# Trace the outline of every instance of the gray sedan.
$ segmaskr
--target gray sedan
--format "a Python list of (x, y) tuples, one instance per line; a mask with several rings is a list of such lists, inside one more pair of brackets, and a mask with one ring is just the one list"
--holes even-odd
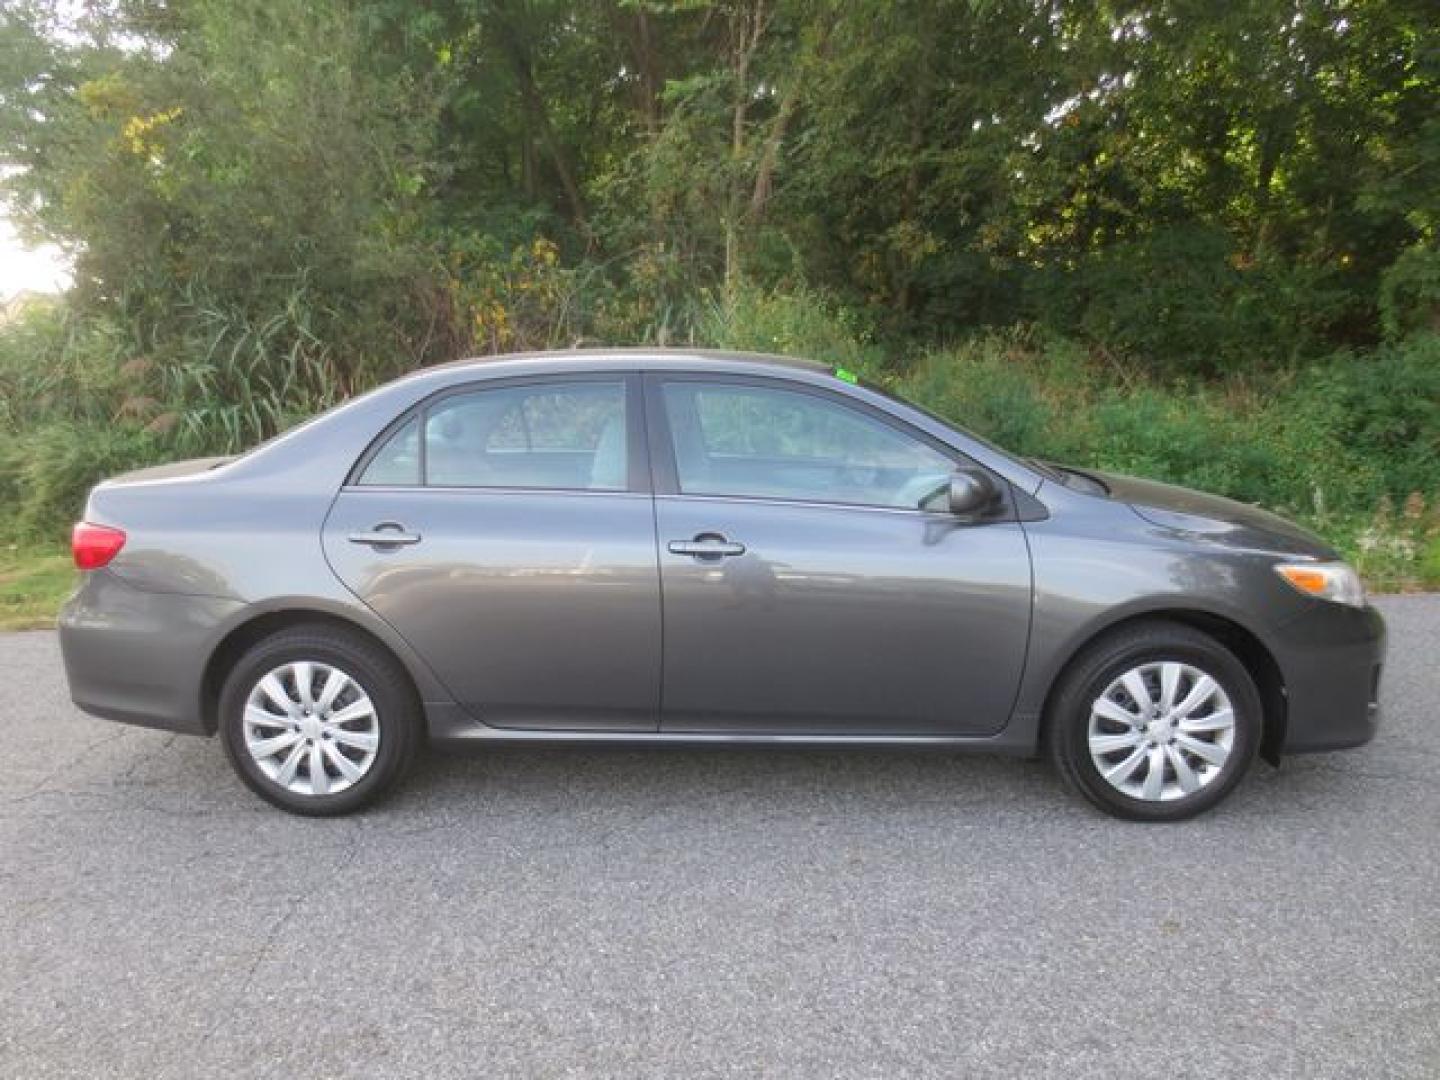
[(640, 350), (521, 356), (429, 368), (359, 397), (237, 458), (189, 461), (121, 476), (95, 487), (72, 542), (84, 580), (59, 619), (67, 673), (76, 704), (101, 717), (220, 738), (240, 778), (266, 800), (300, 814), (341, 814), (368, 803), (398, 780), (420, 743), (791, 744), (906, 747), (1049, 755), (1068, 784), (1106, 812), (1142, 820), (1178, 820), (1215, 806), (1239, 782), (1254, 758), (1358, 746), (1374, 735), (1385, 631), (1352, 569), (1310, 532), (1247, 505), (1174, 487), (1020, 459), (840, 370), (769, 356)]

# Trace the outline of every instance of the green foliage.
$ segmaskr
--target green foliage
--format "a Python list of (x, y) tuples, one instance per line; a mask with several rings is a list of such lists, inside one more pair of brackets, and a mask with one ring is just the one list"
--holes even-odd
[(1341, 548), (1374, 589), (1440, 588), (1440, 497), (1428, 498), (1415, 491), (1398, 505), (1383, 497), (1372, 513), (1362, 518), (1352, 518), (1337, 525)]
[(1440, 536), (1432, 533), (1426, 540), (1420, 559), (1418, 568), (1419, 582), (1423, 587), (1431, 589), (1440, 589)]
[(96, 424), (55, 422), (27, 430), (21, 434), (0, 433), (0, 504), (7, 506), (6, 536), (13, 539), (51, 539), (59, 537), (81, 513), (88, 489), (101, 479), (163, 459), (164, 445), (145, 433)]
[[(324, 336), (347, 383), (377, 354), (403, 343), (425, 356), (427, 312), (407, 302), (427, 285), (434, 261), (417, 208), (429, 168), (435, 104), (411, 74), (375, 72), (363, 28), (346, 7), (252, 0), (236, 4), (198, 0), (157, 10), (121, 5), (92, 13), (62, 38), (45, 22), (65, 18), (68, 6), (17, 7), (0, 16), (0, 34), (17, 45), (0, 65), (0, 122), (10, 163), (23, 167), (3, 180), (21, 227), (75, 244), (75, 288), (68, 301), (79, 317), (130, 337), (133, 353), (165, 364), (181, 358), (214, 331), (215, 315), (268, 335), (270, 357), (282, 368), (291, 363), (298, 338), (281, 342), (267, 327), (288, 320), (297, 294), (305, 298), (311, 336)], [(134, 36), (128, 48), (113, 45), (116, 32)]]
[(1339, 544), (1377, 586), (1396, 588), (1438, 582), (1433, 567), (1440, 517), (1440, 336), (1425, 335), (1367, 354), (1342, 353), (1295, 375), (1217, 384), (1161, 382), (1099, 364), (1065, 342), (1014, 332), (980, 338), (958, 347), (932, 352), (895, 384), (896, 391), (1017, 452), (1085, 467), (1151, 477), (1260, 504), (1304, 520)]
[(1362, 354), (1341, 353), (1306, 375), (1301, 393), (1297, 394), (1299, 409), (1323, 418), (1342, 454), (1377, 463), (1376, 492), (1400, 501), (1416, 490), (1431, 498), (1440, 493), (1440, 334), (1419, 334), (1405, 341)]
[[(195, 337), (183, 324), (198, 297), (230, 321), (263, 328), (301, 292), (332, 364), (350, 382), (471, 351), (601, 340), (691, 341), (711, 315), (705, 298), (751, 289), (822, 293), (875, 331), (930, 342), (1029, 319), (1163, 375), (1210, 375), (1297, 362), (1433, 323), (1440, 136), (1437, 30), (1423, 3), (1264, 0), (1229, 6), (1118, 5), (780, 0), (491, 4), (446, 0), (418, 7), (380, 0), (348, 4), (255, 0), (85, 6), (33, 0), (0, 12), (0, 135), (15, 170), (2, 181), (21, 227), (77, 249), (75, 308), (85, 317), (114, 319), (163, 362), (179, 358)], [(269, 339), (274, 364), (291, 365), (297, 340)], [(555, 258), (536, 267), (537, 243)]]
[(1132, 360), (1142, 359), (1160, 373), (1213, 375), (1262, 367), (1278, 368), (1324, 352), (1327, 340), (1350, 315), (1354, 300), (1336, 280), (1336, 272), (1273, 260), (1258, 264), (1239, 261), (1227, 235), (1217, 228), (1166, 229), (1140, 240), (1119, 242), (1089, 256), (1081, 273), (1038, 274), (1028, 283), (1029, 303), (1035, 318), (1061, 330), (1071, 328), (1090, 341)]
[(0, 324), (0, 487), (12, 530), (50, 535), (76, 512), (84, 486), (105, 472), (166, 456), (236, 450), (401, 371), (466, 354), (581, 344), (692, 343), (806, 355), (877, 377), (1017, 450), (1196, 484), (1300, 514), (1338, 536), (1381, 578), (1404, 582), (1435, 545), (1405, 506), (1436, 504), (1440, 178), (1440, 26), (1418, 0), (1254, 0), (1241, 4), (756, 0), (436, 1), (177, 0), (86, 5), (26, 0), (0, 7), (0, 190), (22, 232), (76, 251), (75, 287), (63, 301)]
[(693, 332), (696, 344), (731, 350), (780, 354), (803, 357), (859, 372), (878, 372), (883, 367), (884, 353), (855, 312), (836, 306), (803, 289), (792, 293), (768, 292), (746, 287), (721, 298), (706, 297)]
[(53, 627), (57, 610), (64, 599), (74, 589), (77, 575), (69, 554), (50, 546), (0, 548), (0, 631)]
[(979, 338), (964, 344), (926, 354), (912, 370), (893, 384), (898, 393), (1024, 456), (1072, 461), (1087, 449), (1080, 428), (1072, 422), (1077, 404), (1091, 394), (1091, 376), (1074, 347), (1062, 341), (1048, 342), (1033, 335), (1019, 331)]
[(339, 362), (334, 347), (319, 337), (316, 324), (324, 319), (309, 306), (309, 294), (297, 289), (263, 323), (221, 308), (197, 294), (178, 304), (166, 336), (145, 333), (141, 319), (117, 313), (85, 319), (63, 305), (36, 304), (0, 330), (0, 431), (16, 431), (51, 422), (106, 425), (173, 438), (176, 448), (198, 452), (236, 452), (392, 373)]
[(154, 389), (154, 398), (138, 398), (139, 408), (121, 409), (139, 420), (153, 413), (147, 426), (153, 431), (175, 432), (181, 444), (198, 452), (237, 452), (370, 384), (378, 374), (338, 361), (334, 347), (319, 336), (316, 324), (325, 318), (310, 305), (310, 296), (301, 288), (285, 298), (284, 306), (260, 322), (196, 298), (184, 309), (186, 339), (174, 346), (176, 357), (166, 363), (132, 365), (132, 370)]
[(1406, 250), (1382, 276), (1379, 301), (1382, 326), (1388, 339), (1397, 340), (1418, 329), (1440, 333), (1440, 249), (1417, 245)]

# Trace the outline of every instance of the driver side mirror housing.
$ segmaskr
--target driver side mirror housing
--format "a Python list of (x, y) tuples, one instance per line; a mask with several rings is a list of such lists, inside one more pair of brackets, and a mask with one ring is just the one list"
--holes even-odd
[(956, 516), (972, 516), (982, 513), (994, 506), (1000, 496), (999, 488), (989, 473), (977, 468), (965, 467), (956, 470), (950, 478), (948, 492), (948, 510)]

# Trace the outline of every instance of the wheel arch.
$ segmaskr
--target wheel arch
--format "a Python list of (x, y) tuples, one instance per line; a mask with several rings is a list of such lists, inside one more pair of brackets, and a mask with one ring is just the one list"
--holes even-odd
[(1254, 631), (1230, 617), (1202, 609), (1182, 607), (1167, 607), (1134, 612), (1093, 628), (1072, 646), (1062, 663), (1058, 665), (1047, 689), (1041, 714), (1041, 738), (1048, 738), (1054, 698), (1066, 675), (1082, 654), (1096, 641), (1136, 624), (1148, 622), (1169, 622), (1181, 624), (1207, 634), (1233, 653), (1254, 680), (1262, 702), (1263, 724), (1260, 755), (1272, 765), (1278, 765), (1288, 722), (1288, 700), (1282, 671), (1272, 652)]
[(206, 734), (214, 735), (218, 728), (218, 709), (221, 690), (228, 675), (242, 656), (255, 644), (274, 633), (299, 625), (326, 625), (362, 636), (391, 656), (403, 671), (419, 707), (423, 709), (427, 699), (434, 695), (424, 692), (435, 685), (433, 676), (426, 670), (417, 679), (416, 658), (387, 635), (378, 632), (361, 620), (326, 607), (302, 604), (271, 607), (261, 611), (253, 611), (226, 631), (210, 652), (200, 683), (200, 713)]

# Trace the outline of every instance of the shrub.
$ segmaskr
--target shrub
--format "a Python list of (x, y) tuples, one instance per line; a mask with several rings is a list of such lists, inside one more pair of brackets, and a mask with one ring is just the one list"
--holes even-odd
[(701, 311), (693, 336), (698, 344), (719, 348), (789, 355), (869, 373), (878, 372), (884, 365), (884, 351), (856, 314), (807, 289), (788, 293), (762, 291), (753, 287), (743, 287), (727, 298), (711, 298)]
[(1022, 332), (988, 335), (960, 345), (926, 354), (914, 369), (895, 381), (895, 389), (902, 395), (930, 409), (1020, 455), (1070, 460), (1088, 453), (1089, 436), (1083, 419), (1092, 393), (1088, 374), (1077, 360), (1076, 350), (1061, 341), (1043, 345)]
[(1223, 493), (1253, 502), (1274, 494), (1262, 481), (1274, 467), (1274, 447), (1262, 441), (1236, 438), (1242, 422), (1198, 391), (1183, 389), (1176, 393), (1148, 386), (1122, 395), (1108, 396), (1096, 406), (1094, 456), (1096, 465), (1119, 472), (1146, 476)]
[(1427, 542), (1421, 554), (1418, 568), (1420, 585), (1424, 588), (1435, 589), (1440, 589), (1440, 535), (1433, 535)]
[(1026, 306), (1033, 317), (1060, 332), (1073, 334), (1163, 375), (1214, 375), (1277, 367), (1321, 353), (1332, 329), (1353, 314), (1355, 299), (1331, 270), (1283, 262), (1253, 262), (1237, 258), (1231, 238), (1222, 230), (1195, 225), (1162, 229), (1145, 238), (1112, 245), (1088, 256), (1073, 268), (1053, 268), (1030, 278)]
[(59, 539), (82, 512), (87, 491), (101, 479), (160, 460), (164, 452), (154, 438), (142, 432), (129, 431), (109, 425), (85, 425), (61, 421), (20, 433), (0, 434), (0, 502), (10, 509), (5, 529), (10, 539), (42, 540)]
[(1082, 466), (1151, 477), (1260, 504), (1305, 520), (1343, 546), (1376, 581), (1398, 586), (1412, 580), (1426, 543), (1409, 517), (1377, 513), (1385, 498), (1393, 505), (1434, 505), (1439, 501), (1434, 443), (1440, 435), (1434, 342), (1417, 339), (1364, 357), (1345, 355), (1296, 374), (1227, 384), (1154, 381), (1099, 368), (1070, 343), (1023, 333), (993, 335), (927, 355), (909, 374), (894, 380), (897, 391), (1018, 453)]
[(1379, 300), (1381, 324), (1388, 339), (1396, 340), (1418, 330), (1440, 333), (1440, 249), (1418, 245), (1404, 251), (1390, 268), (1382, 274)]
[(1440, 334), (1421, 333), (1399, 343), (1383, 346), (1369, 353), (1340, 353), (1301, 379), (1293, 401), (1298, 412), (1319, 416), (1335, 444), (1335, 463), (1358, 460), (1372, 464), (1376, 489), (1369, 494), (1372, 504), (1383, 492), (1399, 503), (1416, 490), (1431, 498), (1440, 492)]

